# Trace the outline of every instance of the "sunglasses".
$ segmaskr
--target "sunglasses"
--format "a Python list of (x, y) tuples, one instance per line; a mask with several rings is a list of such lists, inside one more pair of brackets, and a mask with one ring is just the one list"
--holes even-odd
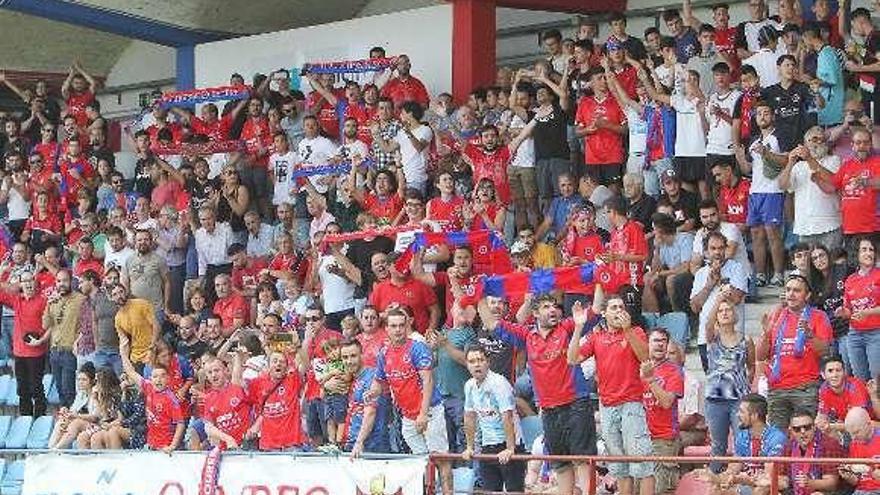
[(792, 431), (797, 432), (804, 432), (809, 431), (813, 429), (813, 424), (807, 424), (809, 425), (791, 426)]
[(312, 316), (310, 317), (305, 317), (304, 320), (306, 322), (317, 322), (323, 319), (322, 318), (321, 316)]

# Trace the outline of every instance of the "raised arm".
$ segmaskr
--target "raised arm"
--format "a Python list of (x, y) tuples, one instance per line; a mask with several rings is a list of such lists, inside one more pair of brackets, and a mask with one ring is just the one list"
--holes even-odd
[(316, 75), (312, 73), (308, 73), (306, 76), (309, 82), (313, 89), (319, 93), (329, 104), (335, 107), (338, 102), (337, 96), (325, 86)]
[(702, 23), (694, 14), (692, 6), (690, 0), (683, 0), (681, 13), (683, 21), (689, 26), (698, 32)]
[(97, 82), (82, 66), (78, 61), (74, 61), (74, 69), (86, 80), (89, 85), (89, 91), (93, 93), (97, 91), (99, 87)]

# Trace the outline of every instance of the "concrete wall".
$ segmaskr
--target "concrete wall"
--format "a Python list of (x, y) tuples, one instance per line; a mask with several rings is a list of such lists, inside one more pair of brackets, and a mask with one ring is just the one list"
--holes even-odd
[(204, 44), (196, 47), (196, 87), (205, 87), (226, 84), (232, 72), (239, 72), (247, 76), (261, 71), (265, 73), (282, 68), (300, 67), (306, 61), (328, 61), (365, 58), (369, 48), (375, 45), (384, 46), (389, 54), (408, 53), (413, 61), (413, 73), (422, 79), (432, 94), (451, 88), (452, 5), (444, 4), (436, 6), (309, 27)]

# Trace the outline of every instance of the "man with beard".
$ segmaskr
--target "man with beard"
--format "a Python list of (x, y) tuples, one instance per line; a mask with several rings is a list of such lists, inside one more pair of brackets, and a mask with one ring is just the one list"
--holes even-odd
[(150, 362), (151, 354), (155, 343), (161, 335), (161, 327), (155, 317), (155, 309), (148, 300), (131, 297), (125, 286), (120, 283), (110, 288), (110, 300), (117, 305), (118, 310), (114, 318), (121, 348), (125, 345), (131, 352), (129, 358), (135, 365), (139, 373), (143, 373), (144, 366)]
[(51, 371), (58, 384), (58, 388), (62, 407), (70, 407), (76, 397), (76, 358), (73, 353), (74, 341), (78, 333), (78, 328), (83, 305), (86, 301), (86, 297), (82, 293), (72, 291), (71, 284), (71, 273), (66, 270), (59, 270), (55, 278), (55, 291), (48, 297), (49, 301), (42, 316), (43, 327), (50, 336), (50, 344), (49, 363)]
[[(578, 302), (572, 308), (574, 319), (561, 320), (562, 313), (552, 295), (547, 294), (538, 298), (533, 306), (532, 314), (538, 324), (534, 326), (520, 325), (501, 320), (484, 302), (480, 304), (480, 316), (485, 327), (493, 329), (496, 336), (518, 348), (525, 350), (530, 367), (532, 381), (538, 404), (545, 412), (542, 417), (546, 445), (551, 455), (596, 455), (596, 437), (593, 411), (589, 400), (590, 388), (580, 367), (566, 360), (566, 350), (570, 337), (579, 340), (581, 331), (592, 314)], [(559, 486), (559, 493), (572, 493), (575, 485), (575, 473), (570, 462), (552, 462)], [(587, 465), (577, 463), (577, 469), (582, 479), (586, 474)]]
[(138, 230), (135, 235), (135, 254), (127, 260), (121, 272), (122, 283), (129, 289), (130, 294), (134, 297), (149, 301), (157, 312), (157, 318), (161, 321), (164, 308), (170, 307), (171, 283), (168, 267), (164, 258), (155, 252), (153, 237), (150, 231), (144, 230)]
[(482, 275), (473, 273), (473, 252), (471, 246), (459, 246), (453, 251), (452, 266), (444, 272), (425, 272), (422, 266), (422, 254), (417, 255), (413, 267), (413, 276), (431, 287), (443, 287), (445, 292), (445, 304), (446, 326), (451, 325), (453, 317), (452, 312), (453, 303), (458, 299), (475, 294), (476, 288)]
[(809, 129), (804, 137), (804, 144), (798, 146), (789, 153), (787, 165), (780, 174), (779, 179), (780, 187), (794, 194), (794, 215), (793, 232), (798, 235), (800, 243), (823, 245), (832, 250), (842, 247), (843, 239), (841, 231), (840, 200), (837, 194), (824, 192), (811, 178), (813, 168), (820, 166), (831, 173), (836, 173), (840, 166), (841, 161), (839, 157), (828, 153), (828, 148), (822, 128), (817, 126)]
[(788, 464), (780, 476), (780, 487), (789, 486), (793, 495), (810, 495), (818, 493), (836, 493), (840, 480), (836, 466), (829, 464), (820, 465), (804, 462), (812, 458), (841, 458), (846, 456), (842, 446), (834, 437), (818, 430), (818, 424), (811, 412), (806, 410), (798, 410), (793, 414), (789, 430), (791, 439), (786, 445), (782, 456), (801, 459), (801, 462)]
[(699, 218), (702, 226), (696, 233), (693, 243), (693, 251), (690, 263), (690, 271), (695, 274), (703, 265), (705, 261), (704, 241), (710, 232), (719, 232), (726, 238), (727, 244), (724, 255), (724, 259), (734, 259), (738, 262), (748, 276), (751, 272), (751, 265), (742, 235), (738, 227), (733, 223), (722, 221), (717, 203), (712, 199), (702, 201), (699, 207)]
[(390, 416), (390, 395), (384, 394), (371, 399), (368, 394), (376, 375), (375, 367), (365, 365), (361, 342), (356, 339), (348, 339), (342, 342), (341, 357), (346, 370), (353, 378), (350, 394), (346, 422), (346, 430), (345, 449), (351, 452), (352, 457), (359, 457), (362, 452), (389, 453), (391, 449), (387, 423)]
[[(305, 444), (302, 428), (300, 401), (308, 359), (304, 355), (304, 346), (297, 347), (299, 342), (293, 342), (283, 350), (277, 350), (267, 353), (268, 369), (246, 383), (249, 401), (254, 408), (255, 421), (245, 436), (251, 437), (259, 434), (258, 448), (262, 451), (287, 450)], [(243, 385), (242, 376), (245, 359), (250, 355), (242, 345), (236, 353), (233, 368), (233, 382), (239, 386)], [(280, 318), (273, 314), (267, 314), (263, 320), (273, 320), (273, 324), (280, 324)]]
[(808, 279), (794, 273), (786, 280), (783, 305), (763, 320), (763, 333), (756, 347), (756, 360), (767, 362), (769, 388), (768, 399), (768, 421), (779, 428), (787, 428), (794, 410), (801, 407), (816, 412), (819, 383), (819, 357), (828, 349), (832, 336), (830, 321), (825, 313), (809, 305), (811, 289)]
[[(849, 458), (877, 458), (880, 453), (880, 429), (875, 428), (868, 411), (859, 406), (850, 410), (845, 419), (845, 426), (852, 439), (849, 449)], [(880, 473), (875, 466), (859, 465), (844, 465), (839, 468), (838, 473), (843, 480), (856, 488), (855, 495), (868, 495), (877, 493), (880, 489)], [(856, 468), (860, 468), (856, 473)]]
[(412, 63), (407, 55), (399, 55), (394, 69), (397, 75), (386, 82), (381, 89), (381, 95), (390, 99), (398, 110), (402, 107), (403, 103), (407, 101), (414, 101), (420, 104), (424, 109), (429, 105), (430, 98), (424, 84), (417, 78), (411, 75)]

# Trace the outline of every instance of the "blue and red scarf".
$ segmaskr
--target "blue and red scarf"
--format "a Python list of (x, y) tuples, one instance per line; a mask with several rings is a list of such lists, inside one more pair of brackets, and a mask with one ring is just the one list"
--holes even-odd
[(221, 101), (232, 101), (244, 99), (249, 97), (252, 89), (248, 86), (220, 86), (222, 87), (202, 88), (182, 91), (170, 92), (165, 94), (157, 100), (157, 104), (166, 109), (173, 107), (188, 107), (198, 104)]

